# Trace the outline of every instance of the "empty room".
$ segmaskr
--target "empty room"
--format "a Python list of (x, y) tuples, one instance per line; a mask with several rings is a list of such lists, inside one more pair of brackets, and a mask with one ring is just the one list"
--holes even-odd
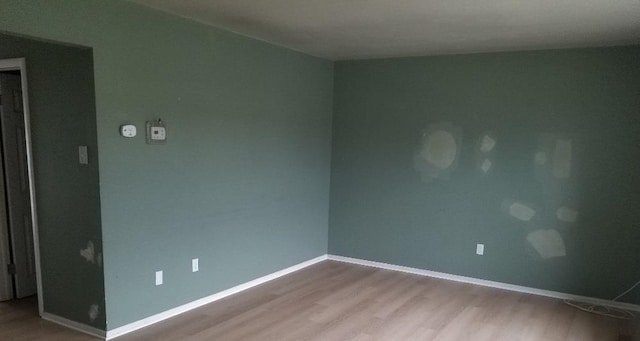
[(355, 340), (640, 340), (640, 0), (349, 1), (241, 0), (0, 0), (0, 341), (183, 340)]

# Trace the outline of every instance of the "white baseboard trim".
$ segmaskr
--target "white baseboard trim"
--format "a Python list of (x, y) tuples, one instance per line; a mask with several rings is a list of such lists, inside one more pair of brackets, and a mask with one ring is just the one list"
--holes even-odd
[(328, 259), (336, 261), (355, 264), (407, 273), (436, 278), (466, 283), (495, 288), (553, 298), (583, 302), (592, 304), (603, 305), (633, 311), (640, 312), (640, 305), (589, 297), (539, 289), (528, 287), (492, 281), (457, 275), (421, 269), (402, 266), (379, 262), (341, 256), (333, 255), (328, 255)]
[(106, 337), (106, 332), (103, 330), (70, 320), (44, 311), (41, 315), (41, 318), (48, 321), (83, 333), (103, 339)]
[(239, 285), (217, 293), (168, 310), (120, 327), (106, 331), (106, 341), (148, 326), (183, 313), (213, 302), (234, 294), (238, 293), (256, 286), (283, 276), (328, 259), (326, 254), (295, 265), (270, 274)]

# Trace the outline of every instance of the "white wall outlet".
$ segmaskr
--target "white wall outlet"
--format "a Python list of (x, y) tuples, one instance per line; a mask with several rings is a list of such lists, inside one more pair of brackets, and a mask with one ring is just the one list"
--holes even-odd
[(479, 255), (483, 255), (484, 253), (484, 244), (477, 244), (476, 250), (476, 254)]
[(192, 272), (196, 272), (199, 271), (199, 260), (198, 258), (194, 258), (193, 260), (192, 258)]
[(156, 271), (155, 276), (155, 285), (158, 286), (163, 284), (163, 271)]

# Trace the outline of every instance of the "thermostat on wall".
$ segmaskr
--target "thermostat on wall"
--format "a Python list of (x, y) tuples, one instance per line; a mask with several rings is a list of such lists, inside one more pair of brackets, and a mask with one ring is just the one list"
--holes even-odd
[(121, 136), (126, 137), (135, 137), (137, 132), (136, 126), (128, 124), (126, 125), (124, 125), (120, 126), (120, 132)]
[(147, 144), (161, 144), (165, 143), (166, 139), (166, 129), (164, 124), (160, 118), (156, 121), (148, 121), (146, 125), (147, 127)]

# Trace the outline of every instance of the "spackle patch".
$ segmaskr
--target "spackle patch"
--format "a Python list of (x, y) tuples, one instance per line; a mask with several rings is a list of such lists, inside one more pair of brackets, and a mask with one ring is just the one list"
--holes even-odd
[(519, 202), (515, 202), (509, 206), (509, 214), (517, 219), (524, 221), (529, 221), (535, 216), (536, 212), (534, 209)]
[(80, 250), (80, 255), (88, 262), (96, 264), (95, 263), (95, 247), (92, 241), (88, 241), (86, 248)]
[(481, 141), (480, 150), (484, 153), (486, 153), (490, 151), (495, 147), (496, 141), (488, 135), (484, 135)]
[(557, 209), (556, 214), (557, 219), (564, 222), (572, 223), (576, 221), (577, 219), (578, 213), (577, 211), (565, 206), (564, 206)]
[(553, 160), (553, 175), (557, 178), (569, 178), (571, 172), (572, 150), (572, 144), (571, 140), (565, 139), (558, 139), (556, 143)]
[(91, 322), (95, 321), (99, 315), (99, 306), (96, 304), (92, 304), (89, 309), (88, 314), (89, 318)]
[(536, 152), (535, 154), (534, 161), (536, 165), (543, 165), (547, 163), (547, 158), (548, 160), (547, 154), (544, 152)]
[(436, 131), (427, 136), (427, 143), (423, 151), (423, 155), (430, 164), (435, 167), (442, 170), (449, 168), (455, 160), (457, 153), (457, 145), (452, 133), (445, 131)]
[(420, 143), (413, 157), (414, 163), (414, 167), (419, 173), (423, 181), (428, 183), (435, 179), (448, 179), (451, 173), (455, 170), (458, 161), (462, 138), (460, 129), (447, 122), (432, 124), (426, 129), (422, 131)]
[(495, 162), (496, 156), (496, 148), (497, 140), (493, 134), (493, 133), (487, 131), (481, 134), (479, 139), (477, 141), (475, 148), (475, 161), (476, 169), (484, 176), (488, 175), (493, 167)]
[(545, 230), (541, 229), (532, 232), (528, 234), (526, 239), (530, 244), (543, 259), (547, 259), (557, 257), (561, 257), (566, 255), (566, 250), (564, 241), (561, 235), (556, 230), (552, 229)]
[(488, 159), (485, 159), (480, 167), (484, 174), (488, 173), (492, 166), (492, 162)]

